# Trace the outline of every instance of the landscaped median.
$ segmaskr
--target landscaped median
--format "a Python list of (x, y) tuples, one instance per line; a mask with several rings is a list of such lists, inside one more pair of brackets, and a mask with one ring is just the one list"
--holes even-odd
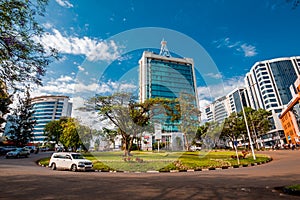
[[(202, 151), (192, 152), (159, 152), (137, 151), (131, 152), (132, 156), (123, 157), (123, 152), (119, 151), (120, 152), (93, 152), (93, 154), (89, 153), (84, 154), (85, 158), (93, 161), (94, 166), (94, 170), (101, 172), (170, 172), (193, 171), (199, 171), (223, 169), (243, 167), (258, 165), (271, 161), (273, 159), (266, 155), (260, 154), (256, 154), (256, 160), (254, 160), (250, 154), (242, 158), (242, 154), (239, 155), (239, 165), (234, 151), (214, 151), (206, 152)], [(51, 158), (45, 158), (39, 161), (39, 164), (43, 166), (48, 166), (49, 160)]]

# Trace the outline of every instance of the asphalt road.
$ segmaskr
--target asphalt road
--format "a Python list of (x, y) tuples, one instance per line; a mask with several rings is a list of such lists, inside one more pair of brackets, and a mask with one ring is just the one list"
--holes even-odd
[(273, 188), (293, 184), (300, 184), (300, 150), (283, 150), (281, 151), (271, 151), (263, 153), (270, 155), (274, 160), (266, 164), (256, 166), (233, 169), (193, 172), (167, 173), (118, 173), (96, 172), (85, 172), (53, 171), (48, 168), (37, 166), (34, 161), (41, 157), (46, 157), (48, 153), (32, 154), (30, 158), (10, 159), (6, 159), (0, 156), (0, 200), (9, 199), (20, 199), (24, 200), (29, 199), (33, 200), (38, 199), (44, 200), (61, 199), (84, 200), (89, 199), (93, 200), (98, 199), (172, 199), (250, 199), (300, 199), (300, 197), (283, 194)]

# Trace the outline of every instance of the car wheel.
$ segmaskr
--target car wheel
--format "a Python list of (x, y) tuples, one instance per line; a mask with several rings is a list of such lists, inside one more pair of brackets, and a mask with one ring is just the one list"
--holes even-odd
[(51, 164), (51, 169), (54, 170), (56, 170), (56, 164), (54, 163)]
[(76, 172), (77, 171), (77, 167), (74, 163), (71, 167), (71, 171)]
[(20, 155), (18, 154), (17, 153), (16, 158), (20, 158)]

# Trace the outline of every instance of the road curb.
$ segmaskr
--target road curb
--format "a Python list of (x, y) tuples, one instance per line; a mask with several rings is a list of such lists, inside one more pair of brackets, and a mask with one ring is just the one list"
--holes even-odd
[[(268, 163), (272, 161), (273, 159), (272, 157), (268, 157), (269, 159), (265, 161), (252, 163), (250, 164), (245, 164), (229, 166), (215, 167), (204, 168), (194, 169), (187, 169), (163, 171), (156, 170), (142, 171), (138, 171), (134, 172), (118, 170), (94, 170), (95, 172), (114, 173), (137, 173), (135, 174), (144, 173), (174, 173), (187, 172), (192, 173), (190, 172), (208, 171), (216, 171), (230, 169), (238, 168), (242, 168), (256, 166)], [(36, 161), (36, 164), (42, 167), (50, 168), (48, 167), (50, 166), (42, 165), (40, 164), (38, 159), (38, 161)]]

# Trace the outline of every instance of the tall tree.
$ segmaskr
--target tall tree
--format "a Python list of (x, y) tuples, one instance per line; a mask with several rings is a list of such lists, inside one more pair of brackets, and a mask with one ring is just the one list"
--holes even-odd
[(3, 84), (5, 83), (0, 81), (0, 133), (4, 133), (3, 132), (2, 124), (6, 122), (5, 116), (8, 112), (9, 114), (9, 106), (12, 102), (12, 98), (11, 95), (8, 94), (6, 86), (7, 85)]
[(195, 137), (196, 135), (197, 129), (199, 126), (201, 113), (197, 106), (197, 103), (194, 95), (189, 94), (185, 93), (181, 93), (179, 98), (177, 99), (178, 103), (175, 107), (176, 109), (176, 113), (178, 112), (179, 116), (180, 114), (179, 128), (184, 135), (186, 151), (190, 150), (190, 145), (192, 141)]
[[(223, 128), (223, 123), (212, 122), (208, 122), (203, 127), (199, 127), (202, 129), (198, 129), (198, 134), (201, 134), (202, 147), (208, 149), (216, 147), (217, 143), (219, 142), (221, 133)], [(200, 132), (201, 130), (202, 132), (202, 133)]]
[(113, 124), (121, 137), (123, 142), (124, 155), (129, 155), (135, 138), (139, 138), (144, 131), (149, 129), (150, 122), (154, 117), (163, 113), (167, 115), (172, 116), (172, 110), (169, 105), (172, 100), (158, 98), (146, 100), (144, 103), (136, 103), (135, 98), (131, 94), (125, 93), (116, 93), (109, 96), (98, 96), (90, 100), (84, 110), (95, 109), (99, 111), (99, 117), (101, 121), (107, 121), (107, 120)]
[(18, 100), (19, 102), (17, 108), (16, 107), (13, 113), (13, 116), (15, 116), (15, 123), (12, 124), (11, 129), (9, 132), (12, 136), (8, 139), (18, 146), (23, 146), (25, 145), (33, 139), (33, 130), (35, 122), (33, 115), (34, 111), (32, 110), (32, 106), (30, 100), (30, 95), (28, 87), (27, 89), (24, 98), (19, 97)]
[(79, 123), (78, 121), (77, 127), (77, 131), (80, 138), (80, 140), (82, 144), (82, 148), (85, 152), (86, 151), (90, 148), (90, 144), (93, 137), (94, 132), (95, 134), (94, 130), (93, 130), (89, 127), (85, 125), (79, 124)]
[(77, 148), (81, 147), (86, 151), (89, 149), (93, 134), (95, 134), (95, 130), (90, 129), (88, 126), (81, 125), (76, 119), (67, 117), (62, 117), (61, 119), (57, 120), (53, 120), (49, 122), (45, 125), (44, 132), (44, 133), (46, 137), (45, 141), (51, 142), (55, 141), (56, 144), (61, 143), (65, 148), (67, 150), (70, 148), (75, 151)]
[(209, 122), (206, 122), (206, 123), (202, 125), (197, 128), (196, 135), (194, 139), (193, 144), (202, 143), (203, 139), (205, 135), (208, 130), (209, 126)]
[(115, 148), (115, 141), (116, 137), (118, 134), (119, 133), (115, 130), (112, 130), (104, 127), (102, 130), (101, 135), (108, 143), (107, 147), (108, 145), (109, 147), (112, 143), (113, 144), (113, 148)]
[(45, 73), (45, 68), (53, 58), (57, 58), (57, 51), (52, 48), (47, 49), (40, 43), (38, 39), (43, 33), (42, 27), (38, 24), (37, 19), (38, 16), (43, 16), (45, 12), (45, 7), (47, 4), (48, 0), (2, 0), (0, 3), (0, 57), (0, 79), (8, 86), (12, 86), (13, 88), (17, 88), (29, 82), (35, 83), (39, 85), (41, 84), (41, 78)]
[(58, 144), (60, 140), (60, 136), (62, 135), (63, 131), (63, 129), (62, 124), (68, 120), (68, 119), (64, 117), (58, 120), (53, 120), (47, 123), (44, 128), (44, 135), (46, 136), (45, 141), (52, 142), (54, 141), (56, 145), (57, 144)]
[(78, 130), (79, 126), (78, 121), (77, 121), (73, 118), (68, 118), (67, 120), (63, 122), (61, 126), (62, 126), (63, 130), (61, 135), (60, 136), (60, 141), (63, 145), (66, 151), (67, 150), (72, 149), (72, 151), (76, 151), (79, 147), (83, 145), (82, 141), (80, 139), (80, 135), (79, 137)]
[(272, 113), (269, 111), (262, 109), (255, 110), (249, 107), (246, 107), (245, 109), (245, 113), (247, 117), (248, 124), (252, 140), (253, 140), (256, 145), (256, 148), (259, 148), (258, 139), (258, 137), (266, 133), (270, 130), (271, 126), (271, 123), (269, 119)]
[(238, 113), (240, 114), (234, 112), (227, 118), (226, 118), (224, 122), (222, 131), (220, 136), (226, 139), (229, 139), (232, 143), (234, 146), (234, 141), (235, 141), (239, 138), (244, 134), (246, 133), (245, 130), (246, 130), (245, 126), (244, 119), (241, 113)]

